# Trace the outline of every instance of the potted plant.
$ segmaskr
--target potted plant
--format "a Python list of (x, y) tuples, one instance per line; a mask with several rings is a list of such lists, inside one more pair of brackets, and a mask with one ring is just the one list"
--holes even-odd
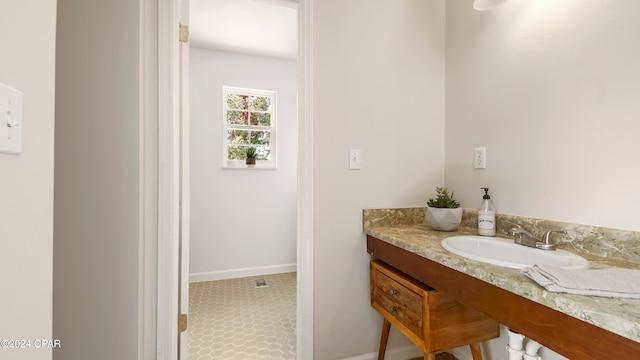
[(463, 212), (459, 201), (453, 199), (453, 192), (449, 193), (449, 190), (445, 187), (436, 187), (436, 198), (429, 198), (427, 202), (427, 209), (425, 217), (426, 222), (435, 230), (446, 231), (453, 231), (460, 225)]
[(256, 163), (256, 158), (257, 156), (255, 147), (250, 146), (245, 148), (246, 164), (249, 167), (254, 167)]

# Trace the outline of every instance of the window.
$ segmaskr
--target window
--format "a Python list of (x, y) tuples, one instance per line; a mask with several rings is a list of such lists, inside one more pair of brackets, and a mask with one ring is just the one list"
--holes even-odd
[(223, 167), (234, 168), (246, 168), (245, 162), (246, 158), (245, 151), (249, 148), (254, 148), (256, 153), (256, 168), (276, 168), (276, 92), (259, 90), (224, 87), (223, 89), (223, 118), (224, 124), (223, 137)]

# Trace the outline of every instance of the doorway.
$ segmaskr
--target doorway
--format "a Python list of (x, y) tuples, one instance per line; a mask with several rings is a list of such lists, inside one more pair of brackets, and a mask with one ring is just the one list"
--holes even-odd
[[(292, 14), (296, 28), (297, 10), (290, 1), (222, 0), (206, 1), (210, 5), (226, 6), (226, 10), (199, 8), (202, 3), (191, 0), (190, 101), (190, 218), (190, 280), (193, 284), (189, 297), (208, 292), (202, 282), (212, 282), (223, 288), (237, 279), (244, 287), (238, 294), (250, 299), (254, 294), (266, 294), (279, 286), (281, 280), (272, 274), (288, 273), (294, 280), (297, 260), (296, 232), (297, 226), (297, 68), (296, 61), (273, 50), (241, 45), (241, 38), (252, 38), (258, 35), (238, 34), (250, 24), (257, 24), (257, 19), (243, 20), (243, 16), (258, 14), (264, 18), (268, 9)], [(249, 90), (272, 91), (277, 92), (277, 111), (273, 120), (277, 123), (277, 168), (268, 170), (242, 167), (228, 167), (221, 155), (228, 134), (224, 134), (222, 121), (226, 120), (222, 90), (225, 85)], [(212, 29), (200, 29), (198, 21), (209, 9), (223, 18), (207, 18), (207, 24), (229, 21), (235, 28), (226, 27), (225, 36), (233, 38), (231, 44), (210, 39), (199, 32)], [(220, 333), (196, 333), (199, 309), (196, 313), (191, 308), (189, 341), (196, 343), (202, 351), (207, 352), (203, 339), (223, 340)], [(269, 284), (266, 289), (252, 286), (252, 280), (264, 277)], [(295, 317), (295, 298), (297, 291), (294, 287), (292, 309)], [(293, 52), (297, 56), (297, 36), (293, 36), (296, 41)], [(224, 307), (224, 300), (220, 299), (218, 304)], [(229, 9), (231, 1), (237, 8)], [(235, 11), (238, 17), (231, 21)], [(189, 358), (198, 358), (194, 352)]]
[[(151, 235), (144, 247), (149, 254), (157, 253), (157, 261), (150, 259), (144, 269), (143, 276), (145, 283), (157, 284), (157, 291), (152, 288), (146, 289), (142, 308), (155, 309), (155, 317), (146, 317), (141, 320), (141, 335), (145, 340), (145, 353), (156, 354), (158, 359), (175, 359), (178, 352), (178, 340), (175, 330), (178, 324), (178, 295), (180, 286), (178, 279), (179, 240), (176, 235), (177, 211), (176, 171), (180, 167), (175, 163), (177, 149), (175, 144), (177, 118), (175, 111), (180, 101), (176, 74), (179, 66), (176, 24), (179, 18), (179, 6), (188, 2), (188, 0), (175, 0), (158, 4), (158, 28), (162, 30), (158, 35), (158, 73), (159, 101), (157, 106), (160, 122), (160, 136), (158, 140), (158, 166), (151, 166), (150, 171), (157, 169), (160, 192), (157, 200), (158, 216), (158, 240), (156, 249)], [(312, 0), (299, 0), (298, 9), (299, 48), (298, 53), (298, 144), (297, 249), (297, 317), (297, 359), (313, 359), (314, 290), (314, 278), (313, 243), (314, 239), (313, 216), (314, 201), (313, 194), (313, 85), (313, 70), (312, 51), (313, 47)], [(149, 21), (149, 44), (153, 44), (153, 21)], [(152, 209), (156, 203), (152, 196), (145, 203)], [(153, 140), (154, 133), (152, 127), (144, 133)], [(145, 108), (152, 114), (155, 110), (151, 101)], [(154, 14), (152, 6), (145, 12), (153, 20)], [(147, 160), (154, 164), (153, 152)], [(152, 265), (157, 263), (157, 271)]]

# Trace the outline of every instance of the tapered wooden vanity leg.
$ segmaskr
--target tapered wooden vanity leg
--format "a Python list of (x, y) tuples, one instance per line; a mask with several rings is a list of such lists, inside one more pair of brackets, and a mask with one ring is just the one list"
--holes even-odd
[(473, 343), (469, 345), (471, 349), (472, 356), (474, 360), (482, 360), (482, 356), (480, 347), (479, 343)]
[(436, 358), (436, 354), (435, 352), (433, 353), (424, 353), (424, 360), (435, 360)]
[(387, 344), (389, 334), (391, 325), (391, 324), (385, 317), (383, 324), (380, 343), (379, 349), (378, 360), (384, 360)]

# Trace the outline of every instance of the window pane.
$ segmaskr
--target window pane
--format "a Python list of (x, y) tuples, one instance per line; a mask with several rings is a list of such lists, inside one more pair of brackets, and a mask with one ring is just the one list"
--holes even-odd
[(231, 94), (227, 95), (227, 107), (230, 109), (248, 109), (248, 105), (249, 97), (245, 95)]
[(256, 147), (257, 158), (261, 160), (271, 160), (270, 146), (268, 145), (260, 145)]
[[(224, 113), (223, 117), (224, 131), (226, 137), (223, 141), (223, 151), (228, 155), (222, 167), (236, 167), (247, 158), (245, 152), (248, 147), (256, 149), (256, 156), (262, 166), (275, 167), (273, 163), (277, 157), (275, 145), (276, 138), (275, 125), (277, 117), (275, 112), (276, 102), (276, 93), (272, 91), (233, 88), (224, 86), (223, 91), (223, 107)], [(272, 148), (272, 134), (274, 143)], [(273, 149), (273, 157), (270, 155)]]
[(229, 146), (228, 149), (228, 160), (245, 160), (246, 158), (245, 151), (245, 147), (243, 146)]
[(232, 124), (240, 124), (245, 125), (247, 124), (248, 114), (247, 112), (235, 111), (228, 111), (227, 114), (227, 123)]
[(270, 136), (271, 132), (269, 131), (251, 131), (251, 144), (262, 144), (269, 145), (270, 143)]
[(248, 144), (249, 142), (249, 132), (245, 130), (235, 130), (229, 129), (227, 135), (227, 143), (230, 144)]
[(250, 110), (259, 111), (270, 111), (271, 105), (271, 99), (268, 97), (251, 97), (250, 102)]
[(251, 125), (264, 126), (270, 126), (271, 124), (271, 114), (269, 113), (254, 113), (252, 112), (250, 118), (251, 116)]

